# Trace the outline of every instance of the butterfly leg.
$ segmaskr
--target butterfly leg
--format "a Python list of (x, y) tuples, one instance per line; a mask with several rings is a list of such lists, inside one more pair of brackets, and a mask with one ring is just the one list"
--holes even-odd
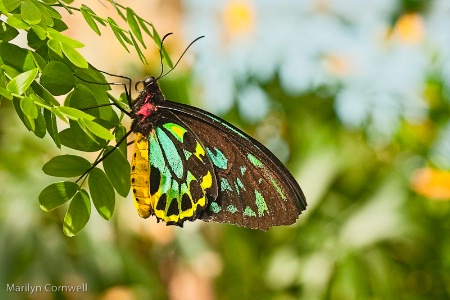
[(88, 174), (99, 164), (105, 159), (113, 152), (117, 150), (119, 146), (123, 143), (132, 132), (130, 129), (119, 141), (118, 141), (114, 147), (114, 148), (107, 152), (101, 157), (100, 157), (93, 163), (91, 167), (82, 174), (76, 181), (77, 183), (84, 177)]

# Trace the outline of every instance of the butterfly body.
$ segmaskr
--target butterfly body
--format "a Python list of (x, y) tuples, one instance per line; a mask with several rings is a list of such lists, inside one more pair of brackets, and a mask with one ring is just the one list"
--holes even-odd
[(141, 217), (146, 218), (152, 215), (170, 225), (182, 226), (185, 221), (199, 219), (206, 221), (225, 222), (252, 228), (266, 230), (272, 226), (293, 224), (306, 205), (305, 197), (298, 184), (290, 173), (274, 155), (260, 143), (225, 121), (203, 110), (171, 101), (165, 100), (155, 78), (149, 77), (143, 83), (144, 89), (132, 104), (133, 130), (136, 134), (134, 156), (132, 161), (131, 182), (136, 209)]

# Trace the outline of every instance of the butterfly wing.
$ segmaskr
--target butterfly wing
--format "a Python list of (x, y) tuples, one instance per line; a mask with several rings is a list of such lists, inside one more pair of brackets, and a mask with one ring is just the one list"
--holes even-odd
[(283, 225), (289, 225), (295, 223), (302, 210), (306, 209), (306, 199), (299, 185), (282, 163), (262, 144), (225, 121), (207, 112), (196, 108), (167, 100), (159, 106), (170, 111), (183, 123), (187, 125), (199, 137), (200, 141), (213, 164), (218, 190), (217, 198), (210, 202), (198, 218), (206, 221), (225, 222), (256, 229), (266, 230), (272, 226)]
[(169, 224), (182, 226), (184, 221), (196, 219), (212, 199), (216, 199), (218, 191), (213, 166), (197, 136), (184, 124), (180, 122), (168, 112), (166, 117), (162, 117), (160, 121), (154, 125), (148, 136), (138, 133), (135, 140), (135, 153), (132, 161), (131, 182), (135, 205), (139, 215), (144, 218), (154, 215), (159, 219)]

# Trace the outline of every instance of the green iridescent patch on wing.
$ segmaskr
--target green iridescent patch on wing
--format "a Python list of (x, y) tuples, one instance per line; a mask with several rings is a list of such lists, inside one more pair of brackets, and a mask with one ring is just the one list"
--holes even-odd
[(247, 153), (247, 156), (249, 160), (255, 167), (259, 167), (259, 168), (263, 167), (263, 165), (261, 161), (253, 155), (249, 153), (248, 155)]
[(182, 143), (183, 143), (183, 137), (184, 135), (187, 131), (188, 130), (184, 128), (177, 124), (173, 123), (166, 123), (163, 125), (161, 125), (165, 128), (175, 137)]
[(220, 169), (227, 169), (228, 160), (226, 156), (218, 148), (214, 147), (213, 151), (208, 148), (206, 149), (210, 158), (215, 166)]
[(234, 182), (235, 189), (238, 194), (239, 196), (242, 189), (244, 191), (246, 190), (244, 185), (240, 179), (241, 178), (236, 178), (235, 183)]
[[(280, 185), (271, 175), (266, 172), (269, 178), (272, 185), (276, 190), (282, 199), (282, 200), (287, 201), (287, 198), (282, 189)], [(265, 167), (263, 163), (257, 158), (253, 155), (252, 154), (248, 154), (247, 156), (249, 160), (255, 167), (264, 169)], [(262, 181), (261, 177), (258, 181), (259, 181), (260, 184)]]
[(223, 209), (220, 207), (218, 203), (214, 202), (212, 202), (209, 207), (212, 212), (217, 214), (218, 213)]
[[(175, 145), (168, 135), (163, 131), (161, 127), (157, 127), (156, 130), (158, 142), (163, 150), (167, 161), (172, 171), (178, 178), (182, 178), (184, 171), (182, 158), (179, 154)], [(151, 155), (149, 159), (152, 159)]]
[(221, 192), (228, 190), (229, 191), (233, 192), (233, 191), (227, 179), (225, 178), (221, 178)]
[(179, 124), (171, 123), (166, 123), (153, 129), (148, 136), (148, 152), (150, 201), (152, 212), (158, 219), (170, 224), (182, 225), (185, 220), (195, 219), (198, 215), (208, 204), (208, 196), (216, 186), (212, 163), (208, 160), (204, 160), (206, 151), (193, 134)]
[(238, 212), (238, 210), (235, 206), (230, 204), (227, 208), (227, 211), (234, 214), (234, 213)]
[[(275, 211), (271, 212), (274, 207), (274, 203), (269, 203), (266, 201), (280, 201), (287, 202), (288, 200), (283, 190), (284, 186), (275, 178), (272, 170), (269, 170), (263, 161), (255, 155), (251, 153), (244, 154), (240, 156), (237, 152), (227, 153), (223, 148), (211, 147), (206, 149), (208, 155), (216, 168), (216, 173), (220, 188), (220, 198), (214, 201), (209, 204), (209, 211), (215, 215), (211, 216), (213, 220), (224, 220), (236, 224), (244, 224), (251, 227), (260, 227), (262, 222), (267, 222), (275, 217), (280, 208), (275, 208)], [(241, 157), (240, 166), (235, 166), (236, 162), (236, 157)], [(226, 214), (226, 218), (221, 216)]]
[(244, 211), (243, 215), (249, 217), (256, 217), (256, 213), (248, 206), (247, 205)]
[(256, 190), (255, 191), (255, 198), (256, 198), (255, 202), (258, 209), (258, 214), (260, 217), (264, 215), (264, 212), (269, 211), (269, 210), (266, 203), (264, 198), (260, 192)]
[(272, 176), (270, 179), (272, 184), (275, 188), (277, 192), (280, 196), (283, 199), (281, 200), (287, 201), (287, 197), (286, 196), (283, 192), (280, 186), (277, 182)]

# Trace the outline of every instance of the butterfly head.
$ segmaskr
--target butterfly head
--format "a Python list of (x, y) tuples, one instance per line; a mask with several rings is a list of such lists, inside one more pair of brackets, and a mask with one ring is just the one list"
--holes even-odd
[[(136, 117), (142, 121), (143, 120), (149, 118), (152, 114), (157, 111), (157, 105), (162, 101), (164, 101), (164, 97), (160, 89), (156, 78), (152, 76), (145, 78), (145, 80), (137, 82), (135, 88), (140, 93), (136, 100), (133, 103), (133, 111)], [(142, 90), (138, 89), (141, 84), (144, 88)]]

